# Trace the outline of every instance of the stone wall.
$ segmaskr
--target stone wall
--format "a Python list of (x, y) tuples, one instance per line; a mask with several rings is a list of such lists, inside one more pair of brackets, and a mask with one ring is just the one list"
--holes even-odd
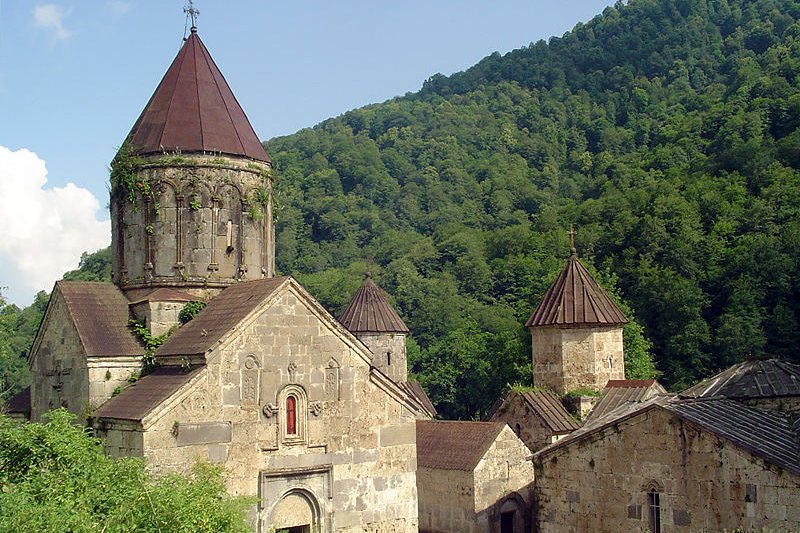
[(505, 400), (504, 404), (497, 409), (490, 420), (504, 422), (511, 428), (531, 451), (537, 451), (559, 439), (550, 428), (527, 404), (524, 398), (519, 393), (510, 393), (514, 396)]
[(122, 190), (111, 198), (113, 281), (125, 290), (157, 286), (172, 286), (221, 287), (239, 280), (274, 276), (274, 233), (271, 197), (271, 180), (267, 177), (270, 165), (239, 158), (187, 154), (148, 157), (137, 173), (136, 179), (145, 185), (144, 190), (135, 191), (135, 201), (130, 202), (126, 191)]
[[(285, 524), (285, 510), (306, 500), (321, 531), (354, 532), (409, 532), (417, 530), (416, 457), (416, 428), (413, 414), (371, 380), (367, 354), (337, 322), (325, 314), (307, 294), (290, 287), (260, 313), (237, 328), (237, 332), (207, 355), (207, 368), (144, 420), (143, 453), (151, 467), (164, 471), (187, 471), (197, 459), (225, 464), (227, 487), (232, 494), (260, 496), (258, 516), (263, 531), (273, 522), (273, 512)], [(294, 434), (288, 428), (287, 398), (291, 396), (296, 400), (296, 425)]]
[(536, 474), (537, 526), (542, 533), (593, 531), (600, 532), (647, 531), (649, 524), (648, 490), (659, 493), (661, 532), (720, 531), (726, 529), (792, 531), (800, 530), (800, 477), (770, 465), (710, 433), (680, 419), (663, 409), (655, 407), (581, 440), (536, 456)]
[(580, 388), (588, 388), (599, 391), (603, 389), (610, 379), (625, 379), (622, 332), (622, 327), (564, 328), (551, 326), (531, 328), (532, 342), (533, 381), (535, 386), (549, 387), (561, 396)]
[(132, 357), (125, 357), (115, 356), (113, 357), (90, 357), (86, 362), (88, 373), (88, 404), (91, 409), (97, 408), (119, 391), (129, 385), (132, 380), (139, 376), (142, 368), (142, 356)]
[(373, 354), (372, 364), (382, 372), (392, 379), (397, 382), (403, 382), (407, 381), (406, 335), (402, 333), (385, 333), (383, 334), (357, 334), (358, 338), (368, 347)]
[(52, 409), (64, 407), (81, 419), (86, 416), (89, 404), (89, 375), (84, 350), (62, 294), (56, 289), (51, 297), (42, 327), (32, 348), (31, 365), (32, 382), (31, 387), (31, 421), (40, 421), (42, 414)]
[(474, 483), (473, 472), (457, 470), (429, 469), (420, 467), (417, 472), (417, 483), (419, 490), (419, 533), (438, 533), (453, 532), (474, 533), (478, 531), (475, 513), (474, 496)]

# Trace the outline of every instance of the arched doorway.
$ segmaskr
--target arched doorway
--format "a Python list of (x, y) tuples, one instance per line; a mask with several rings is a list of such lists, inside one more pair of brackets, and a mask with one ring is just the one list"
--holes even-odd
[(315, 533), (319, 532), (320, 516), (319, 507), (313, 495), (305, 491), (296, 490), (288, 493), (274, 506), (270, 514), (269, 527), (276, 531), (282, 531), (286, 533)]

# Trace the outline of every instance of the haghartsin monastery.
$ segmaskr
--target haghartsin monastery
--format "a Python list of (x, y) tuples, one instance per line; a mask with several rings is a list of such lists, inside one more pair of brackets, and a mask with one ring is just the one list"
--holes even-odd
[[(142, 456), (155, 471), (187, 471), (199, 460), (224, 465), (229, 493), (259, 498), (250, 518), (255, 531), (327, 532), (678, 532), (740, 530), (800, 531), (800, 367), (771, 359), (741, 363), (677, 395), (670, 395), (655, 381), (625, 381), (622, 326), (628, 321), (579, 261), (574, 247), (561, 273), (528, 320), (533, 350), (533, 389), (512, 391), (496, 401), (486, 422), (434, 421), (436, 411), (420, 385), (407, 377), (405, 340), (409, 330), (368, 275), (340, 318), (333, 317), (291, 276), (276, 277), (270, 158), (194, 27), (141, 114), (113, 162), (111, 199), (113, 283), (57, 282), (29, 356), (33, 385), (10, 402), (9, 415), (39, 420), (50, 409), (63, 406), (94, 427), (111, 455)], [(131, 317), (145, 323), (154, 337), (177, 328), (151, 357), (128, 324)], [(208, 303), (192, 320), (180, 326), (179, 312), (193, 300)], [(598, 396), (564, 399), (576, 389), (597, 391)], [(153, 368), (132, 384), (145, 362)]]

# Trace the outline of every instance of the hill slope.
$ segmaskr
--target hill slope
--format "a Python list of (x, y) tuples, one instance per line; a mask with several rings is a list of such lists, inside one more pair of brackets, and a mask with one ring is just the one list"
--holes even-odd
[[(378, 283), (391, 294), (418, 341), (410, 347), (413, 367), (445, 415), (470, 417), (483, 410), (507, 381), (528, 381), (529, 340), (521, 327), (568, 254), (567, 228), (576, 224), (579, 251), (609, 289), (616, 288), (652, 342), (656, 362), (668, 386), (679, 387), (728, 364), (765, 351), (798, 361), (800, 228), (800, 3), (794, 0), (635, 0), (618, 5), (568, 34), (502, 55), (494, 54), (467, 71), (448, 77), (433, 75), (417, 93), (353, 111), (319, 125), (266, 143), (279, 172), (278, 264), (281, 271), (297, 275), (329, 307), (338, 311), (357, 287), (368, 256)], [(646, 374), (646, 344), (634, 323), (625, 335), (630, 349)]]

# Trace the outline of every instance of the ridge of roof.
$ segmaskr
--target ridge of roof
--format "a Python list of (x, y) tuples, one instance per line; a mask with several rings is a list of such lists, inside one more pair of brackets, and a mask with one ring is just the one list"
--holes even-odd
[(679, 393), (681, 398), (698, 398), (710, 396), (724, 396), (730, 398), (748, 399), (787, 396), (800, 396), (800, 365), (774, 359), (744, 361), (728, 368)]
[(580, 426), (566, 410), (562, 402), (554, 392), (547, 390), (533, 390), (520, 393), (531, 409), (535, 411), (547, 424), (554, 433), (559, 434), (569, 433), (580, 428)]
[(194, 27), (131, 130), (126, 141), (136, 154), (143, 155), (171, 152), (194, 153), (217, 153), (244, 157), (265, 162), (271, 161), (224, 77), (196, 32)]
[(130, 318), (127, 299), (117, 286), (109, 282), (60, 281), (56, 282), (56, 289), (62, 296), (87, 356), (143, 356), (144, 347), (127, 326)]
[(215, 297), (189, 322), (175, 331), (155, 353), (156, 358), (175, 355), (187, 356), (204, 354), (208, 349), (216, 345), (218, 341), (288, 280), (288, 276), (240, 282), (227, 287)]
[(565, 326), (576, 326), (587, 325), (591, 326), (622, 325), (629, 322), (623, 313), (596, 281), (578, 259), (577, 254), (573, 252), (557, 277), (526, 323), (525, 327), (536, 327), (556, 325)]
[(367, 274), (362, 285), (352, 298), (348, 305), (338, 318), (339, 322), (353, 333), (408, 333), (409, 329), (389, 303), (384, 293), (371, 281), (371, 276)]
[(434, 420), (417, 420), (416, 424), (417, 434), (417, 459), (418, 467), (437, 469), (473, 471), (506, 424), (501, 422), (452, 421)]

